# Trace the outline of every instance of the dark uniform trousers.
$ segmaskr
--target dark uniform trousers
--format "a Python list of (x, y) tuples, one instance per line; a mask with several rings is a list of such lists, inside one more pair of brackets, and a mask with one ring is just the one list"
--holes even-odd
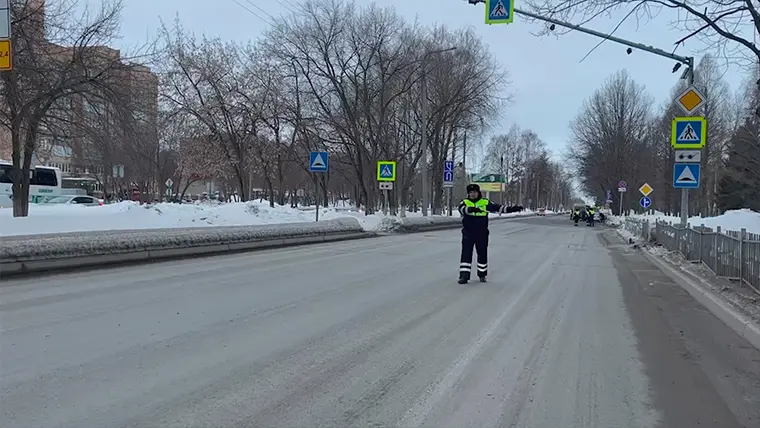
[(487, 276), (487, 252), (489, 236), (489, 230), (478, 233), (464, 232), (462, 238), (462, 245), (460, 261), (460, 276), (470, 280), (472, 268), (473, 248), (477, 253), (477, 276), (482, 277)]

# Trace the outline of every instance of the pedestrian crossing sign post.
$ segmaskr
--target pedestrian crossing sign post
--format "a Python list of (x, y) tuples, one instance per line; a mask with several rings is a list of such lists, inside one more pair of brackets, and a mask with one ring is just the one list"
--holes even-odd
[(700, 187), (700, 182), (701, 164), (695, 163), (675, 163), (674, 165), (673, 184), (674, 188), (687, 189), (694, 189)]
[(514, 0), (485, 0), (486, 7), (485, 8), (485, 24), (509, 24), (513, 22), (514, 18)]
[(377, 182), (396, 182), (396, 161), (377, 161)]
[(671, 144), (674, 149), (701, 149), (706, 145), (707, 129), (706, 119), (702, 117), (675, 117), (672, 122)]
[(328, 153), (325, 151), (310, 151), (309, 172), (328, 172)]

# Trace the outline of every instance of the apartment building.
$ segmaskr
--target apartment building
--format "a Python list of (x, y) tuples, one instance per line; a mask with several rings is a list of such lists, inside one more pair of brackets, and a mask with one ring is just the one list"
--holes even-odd
[[(58, 167), (66, 177), (78, 177), (84, 182), (90, 182), (94, 188), (103, 188), (107, 191), (134, 182), (142, 182), (154, 175), (151, 170), (150, 153), (158, 152), (157, 117), (158, 78), (148, 67), (124, 61), (119, 50), (106, 46), (91, 46), (84, 53), (91, 53), (92, 57), (112, 64), (113, 81), (118, 83), (119, 92), (125, 95), (118, 100), (118, 105), (92, 91), (59, 99), (51, 109), (51, 115), (56, 116), (55, 125), (42, 127), (36, 146), (35, 164)], [(36, 18), (30, 22), (40, 27), (40, 33), (44, 34), (45, 23), (44, 0), (27, 0), (26, 6)], [(3, 127), (0, 131), (0, 159), (11, 159), (10, 133)], [(49, 43), (44, 51), (51, 56), (72, 57), (72, 48)], [(124, 177), (114, 177), (113, 171), (123, 172)]]

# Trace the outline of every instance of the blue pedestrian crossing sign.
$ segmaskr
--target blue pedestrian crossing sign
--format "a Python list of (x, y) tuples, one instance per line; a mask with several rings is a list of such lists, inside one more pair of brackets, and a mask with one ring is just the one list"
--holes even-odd
[(325, 151), (310, 151), (309, 172), (328, 172), (328, 153)]
[(444, 163), (443, 179), (444, 185), (454, 184), (454, 160), (445, 160)]
[(650, 198), (645, 196), (640, 199), (640, 204), (642, 208), (648, 209), (651, 205), (652, 202)]
[(706, 143), (707, 133), (707, 125), (705, 117), (675, 117), (672, 122), (671, 144), (674, 149), (699, 149), (704, 147)]
[(485, 24), (509, 24), (513, 22), (514, 18), (514, 0), (485, 0), (486, 7), (485, 10), (486, 14), (485, 19)]
[(674, 188), (688, 189), (699, 188), (700, 184), (700, 179), (701, 165), (694, 163), (675, 163), (674, 165), (673, 184)]
[(382, 182), (395, 182), (396, 178), (396, 161), (377, 161), (377, 181)]

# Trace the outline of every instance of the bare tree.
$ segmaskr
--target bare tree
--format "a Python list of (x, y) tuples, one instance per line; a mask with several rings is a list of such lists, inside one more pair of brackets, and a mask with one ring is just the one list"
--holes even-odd
[[(463, 127), (475, 128), (485, 119), (494, 118), (502, 105), (497, 90), (509, 84), (502, 68), (495, 64), (482, 42), (470, 31), (452, 32), (444, 28), (435, 28), (426, 33), (421, 27), (407, 23), (391, 9), (371, 4), (361, 9), (357, 4), (326, 0), (305, 3), (299, 11), (274, 28), (263, 42), (268, 58), (278, 60), (278, 70), (287, 72), (280, 79), (298, 90), (288, 98), (287, 133), (294, 143), (331, 151), (331, 168), (354, 186), (357, 198), (369, 214), (377, 208), (378, 196), (375, 166), (377, 160), (394, 160), (398, 162), (398, 176), (389, 211), (395, 212), (397, 202), (404, 205), (422, 196), (416, 186), (421, 165), (430, 165), (434, 198), (434, 210), (440, 211), (442, 199), (442, 162), (456, 154)], [(423, 65), (427, 70), (428, 116), (426, 129), (422, 129), (421, 108)], [(428, 159), (420, 163), (422, 132), (427, 133)], [(445, 49), (456, 45), (456, 52), (425, 56), (426, 52)], [(314, 177), (323, 181), (336, 175), (331, 173)]]
[(748, 76), (747, 83), (743, 89), (738, 92), (742, 101), (739, 115), (741, 123), (735, 128), (727, 146), (727, 155), (724, 160), (717, 192), (717, 203), (720, 210), (750, 208), (756, 211), (760, 211), (760, 170), (760, 120), (755, 113), (760, 105), (760, 91), (755, 83), (760, 76), (760, 67), (756, 67), (755, 72)]
[(239, 46), (216, 39), (204, 39), (199, 41), (193, 36), (184, 32), (177, 22), (172, 30), (163, 27), (161, 34), (167, 56), (164, 64), (161, 97), (162, 101), (172, 104), (194, 118), (197, 123), (205, 128), (205, 134), (210, 138), (199, 140), (215, 146), (208, 149), (213, 153), (220, 153), (228, 171), (217, 171), (219, 176), (227, 175), (233, 180), (244, 201), (250, 193), (253, 162), (252, 154), (257, 144), (261, 143), (258, 134), (258, 128), (261, 124), (261, 100), (259, 92), (268, 89), (247, 85), (252, 82), (241, 56)]
[(602, 199), (608, 189), (612, 189), (619, 180), (626, 180), (630, 183), (639, 183), (653, 174), (648, 157), (649, 153), (648, 128), (651, 121), (651, 99), (646, 93), (643, 87), (635, 83), (624, 70), (614, 75), (584, 103), (583, 107), (571, 125), (573, 138), (569, 151), (576, 168), (584, 191), (590, 195), (596, 195), (598, 199)]
[(28, 212), (30, 173), (32, 159), (43, 130), (46, 119), (56, 103), (79, 103), (79, 95), (97, 92), (108, 98), (117, 96), (113, 91), (115, 81), (128, 66), (117, 52), (104, 47), (113, 42), (117, 32), (122, 5), (120, 1), (106, 2), (96, 11), (86, 10), (82, 13), (76, 12), (79, 5), (73, 0), (48, 1), (14, 0), (11, 4), (14, 69), (10, 72), (2, 73), (0, 93), (0, 122), (11, 134), (13, 167), (12, 178), (14, 216), (26, 216)]

